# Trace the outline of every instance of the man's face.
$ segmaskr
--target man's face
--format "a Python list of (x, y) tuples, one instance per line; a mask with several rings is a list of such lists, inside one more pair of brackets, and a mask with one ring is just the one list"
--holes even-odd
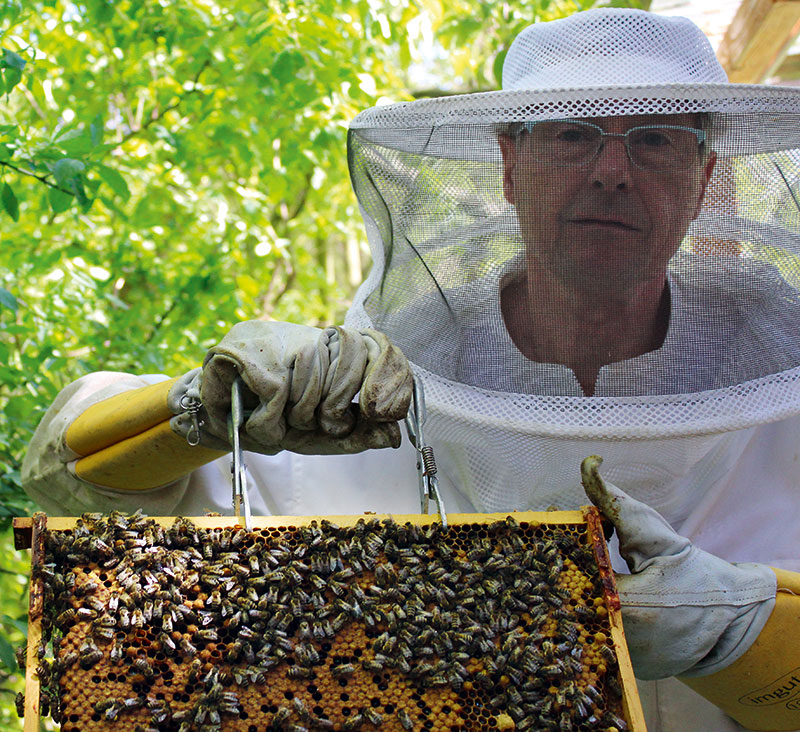
[[(603, 146), (594, 158), (585, 164), (567, 165), (542, 162), (534, 157), (532, 135), (524, 131), (515, 139), (508, 136), (499, 137), (504, 165), (504, 192), (507, 200), (515, 206), (527, 252), (528, 265), (559, 279), (568, 287), (610, 287), (626, 289), (663, 277), (669, 260), (677, 250), (691, 221), (698, 215), (706, 186), (715, 162), (715, 155), (698, 155), (689, 169), (661, 172), (642, 169), (630, 161), (622, 138), (603, 138)], [(587, 119), (609, 133), (624, 133), (632, 127), (647, 125), (675, 125), (697, 127), (695, 115), (644, 115)]]

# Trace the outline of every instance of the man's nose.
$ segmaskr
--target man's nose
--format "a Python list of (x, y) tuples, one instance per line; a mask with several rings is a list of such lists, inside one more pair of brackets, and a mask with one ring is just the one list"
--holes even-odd
[(623, 138), (615, 137), (606, 137), (603, 141), (601, 146), (592, 163), (590, 174), (591, 185), (596, 188), (609, 191), (627, 189), (631, 183), (631, 164)]

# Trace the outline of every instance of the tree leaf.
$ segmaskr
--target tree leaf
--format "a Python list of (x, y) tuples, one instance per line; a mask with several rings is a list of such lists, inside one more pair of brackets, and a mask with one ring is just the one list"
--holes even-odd
[(0, 305), (13, 311), (16, 312), (18, 308), (18, 303), (16, 298), (11, 292), (4, 288), (0, 287)]
[(57, 144), (67, 154), (79, 156), (89, 153), (94, 147), (90, 134), (84, 130), (73, 130), (68, 134), (58, 139)]
[(22, 56), (8, 49), (3, 48), (3, 58), (0, 62), (0, 66), (10, 69), (16, 69), (21, 72), (25, 67), (27, 62)]
[(3, 206), (6, 211), (14, 221), (19, 221), (19, 204), (16, 196), (8, 183), (4, 183), (3, 185), (1, 194)]
[(498, 89), (501, 88), (502, 82), (502, 72), (504, 63), (508, 49), (504, 48), (499, 51), (495, 57), (492, 67), (495, 84)]
[(60, 213), (66, 211), (71, 206), (73, 199), (72, 195), (57, 188), (50, 187), (48, 194), (48, 201), (54, 213)]
[(100, 114), (97, 114), (90, 125), (90, 136), (93, 147), (99, 145), (103, 142), (104, 123)]
[(74, 192), (77, 202), (85, 213), (91, 208), (93, 201), (87, 196), (81, 176), (71, 179), (70, 184)]
[(16, 627), (18, 631), (24, 635), (27, 633), (27, 621), (12, 617), (6, 614), (3, 614), (2, 619), (2, 624), (6, 627)]
[(16, 660), (14, 654), (14, 650), (10, 643), (0, 634), (0, 663), (12, 672), (16, 671), (17, 667)]
[(285, 84), (294, 82), (297, 73), (306, 63), (304, 56), (298, 49), (285, 49), (276, 57), (271, 70), (274, 77), (281, 83)]
[(21, 13), (22, 9), (20, 2), (17, 0), (6, 0), (0, 9), (0, 18), (10, 21), (12, 25)]
[(59, 186), (68, 188), (70, 180), (74, 178), (84, 171), (86, 166), (84, 162), (79, 160), (68, 158), (63, 158), (55, 163), (53, 167), (53, 173)]
[(16, 85), (21, 81), (22, 73), (18, 68), (5, 68), (3, 71), (3, 75), (6, 93), (11, 92)]
[(130, 191), (126, 182), (122, 175), (116, 170), (110, 167), (102, 165), (98, 165), (97, 170), (103, 181), (120, 197), (125, 201), (129, 200), (130, 196)]

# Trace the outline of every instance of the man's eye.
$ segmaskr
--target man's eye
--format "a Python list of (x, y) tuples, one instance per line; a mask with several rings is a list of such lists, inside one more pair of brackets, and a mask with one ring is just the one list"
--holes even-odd
[(567, 129), (559, 131), (556, 136), (557, 140), (561, 142), (574, 143), (579, 143), (584, 142), (590, 139), (590, 135), (586, 131), (572, 128), (574, 129)]
[(634, 139), (635, 144), (651, 147), (659, 147), (671, 145), (672, 141), (668, 135), (665, 132), (656, 130), (651, 130), (637, 134)]

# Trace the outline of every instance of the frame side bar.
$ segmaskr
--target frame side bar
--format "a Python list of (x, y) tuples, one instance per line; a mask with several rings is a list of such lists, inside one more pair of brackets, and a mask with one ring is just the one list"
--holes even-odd
[(38, 651), (42, 636), (43, 595), (44, 591), (42, 574), (40, 570), (45, 558), (45, 531), (47, 524), (46, 513), (35, 513), (32, 522), (31, 547), (31, 575), (28, 620), (25, 696), (25, 708), (23, 732), (39, 732), (40, 682), (35, 672), (39, 664)]
[(604, 594), (608, 604), (609, 624), (612, 641), (617, 654), (617, 661), (623, 694), (622, 703), (624, 712), (631, 726), (629, 732), (646, 732), (646, 725), (623, 628), (621, 606), (610, 558), (604, 537), (602, 516), (595, 506), (586, 506), (583, 510), (592, 543), (596, 563), (604, 589)]

